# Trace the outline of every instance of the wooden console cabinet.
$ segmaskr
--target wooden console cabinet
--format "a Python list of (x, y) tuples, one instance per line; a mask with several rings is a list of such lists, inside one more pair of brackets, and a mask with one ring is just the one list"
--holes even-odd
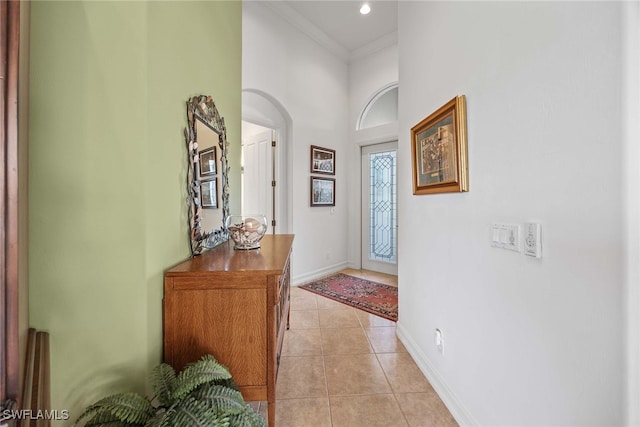
[(164, 361), (179, 371), (188, 363), (199, 359), (206, 354), (211, 354), (221, 363), (227, 366), (247, 401), (268, 401), (268, 426), (273, 427), (275, 422), (276, 379), (284, 335), (289, 320), (290, 256), (294, 235), (265, 235), (261, 242), (261, 248), (256, 250), (233, 250), (233, 242), (229, 241), (182, 263), (167, 271), (164, 280), (163, 323)]

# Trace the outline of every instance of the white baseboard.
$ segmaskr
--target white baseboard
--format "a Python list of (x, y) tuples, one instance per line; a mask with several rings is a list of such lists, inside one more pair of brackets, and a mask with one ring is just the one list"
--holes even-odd
[(355, 269), (357, 270), (361, 269), (361, 264), (360, 262), (348, 261), (347, 264), (347, 268)]
[(399, 321), (396, 325), (396, 332), (398, 337), (432, 386), (452, 415), (460, 426), (478, 426), (480, 425), (474, 418), (453, 392), (446, 384), (441, 377), (428, 360), (426, 356), (419, 348), (416, 343), (407, 332)]
[(293, 277), (292, 276), (291, 286), (298, 286), (306, 283), (313, 280), (335, 273), (349, 267), (347, 266), (350, 264), (347, 261), (336, 264), (307, 273)]

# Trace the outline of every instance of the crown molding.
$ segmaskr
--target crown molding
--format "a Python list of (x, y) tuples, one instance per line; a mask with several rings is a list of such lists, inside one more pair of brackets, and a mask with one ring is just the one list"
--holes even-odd
[(395, 31), (381, 37), (366, 45), (354, 50), (350, 52), (349, 57), (349, 61), (353, 61), (370, 55), (390, 46), (397, 45), (398, 41), (398, 33), (399, 32)]
[(317, 43), (331, 52), (344, 61), (348, 62), (350, 55), (348, 50), (343, 47), (315, 25), (305, 18), (292, 8), (282, 2), (273, 1), (258, 2), (267, 7), (293, 26), (309, 37)]

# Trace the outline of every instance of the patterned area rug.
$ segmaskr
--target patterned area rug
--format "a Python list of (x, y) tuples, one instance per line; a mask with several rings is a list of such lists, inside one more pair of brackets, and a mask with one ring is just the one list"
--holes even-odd
[(368, 312), (373, 314), (395, 322), (398, 315), (397, 288), (393, 286), (378, 283), (340, 273), (299, 286), (303, 289)]

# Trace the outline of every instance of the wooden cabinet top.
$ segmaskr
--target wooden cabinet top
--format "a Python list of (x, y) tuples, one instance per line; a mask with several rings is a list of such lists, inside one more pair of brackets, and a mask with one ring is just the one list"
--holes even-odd
[(261, 241), (261, 248), (250, 250), (234, 250), (234, 243), (230, 240), (212, 249), (179, 264), (166, 272), (164, 276), (175, 276), (187, 274), (192, 275), (206, 274), (213, 272), (260, 272), (264, 274), (280, 274), (284, 268), (289, 255), (294, 237), (294, 234), (266, 234)]

